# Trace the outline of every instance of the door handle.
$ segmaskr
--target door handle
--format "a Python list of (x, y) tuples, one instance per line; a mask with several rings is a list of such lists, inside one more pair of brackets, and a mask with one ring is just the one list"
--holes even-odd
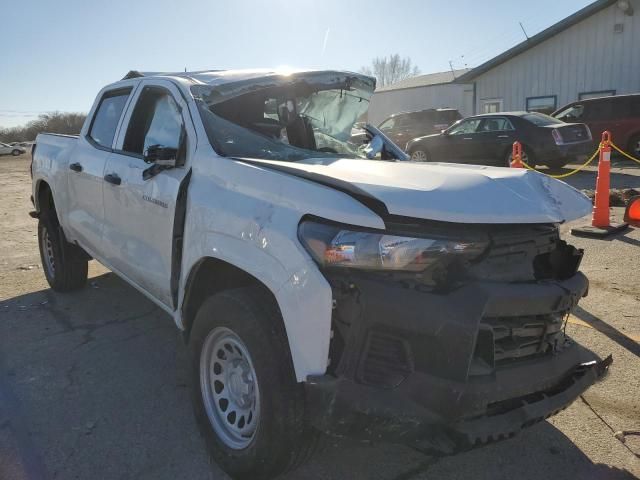
[(474, 138), (470, 137), (464, 137), (463, 140), (471, 140)]
[(498, 135), (497, 138), (509, 138), (509, 136), (507, 135)]
[(115, 185), (120, 185), (121, 183), (121, 178), (116, 174), (107, 174), (104, 176), (104, 180), (109, 183)]
[(77, 172), (82, 172), (83, 168), (81, 164), (76, 162), (69, 165), (69, 167), (72, 171)]

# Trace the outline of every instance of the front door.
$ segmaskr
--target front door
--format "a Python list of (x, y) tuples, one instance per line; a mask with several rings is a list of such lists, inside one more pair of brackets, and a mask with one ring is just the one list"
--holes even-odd
[(101, 252), (104, 213), (103, 206), (103, 178), (105, 166), (110, 155), (117, 128), (132, 88), (104, 92), (96, 109), (86, 136), (79, 137), (78, 144), (71, 157), (68, 175), (68, 213), (65, 218), (67, 228), (71, 237), (79, 242), (82, 246), (95, 253)]
[(173, 259), (176, 254), (176, 243), (174, 239), (174, 224), (178, 194), (187, 177), (187, 170), (184, 166), (185, 157), (177, 160), (183, 165), (165, 170), (151, 176), (144, 174), (152, 165), (145, 161), (145, 154), (151, 146), (171, 147), (183, 151), (183, 143), (188, 141), (190, 126), (186, 128), (183, 113), (188, 108), (172, 83), (157, 81), (142, 84), (133, 108), (127, 115), (117, 145), (106, 166), (104, 193), (105, 216), (104, 249), (107, 253), (106, 261), (115, 269), (167, 306), (174, 307), (171, 283)]
[(477, 130), (481, 120), (477, 118), (463, 120), (448, 130), (444, 134), (438, 151), (434, 155), (438, 161), (460, 163), (472, 163), (477, 156), (478, 144), (478, 135)]

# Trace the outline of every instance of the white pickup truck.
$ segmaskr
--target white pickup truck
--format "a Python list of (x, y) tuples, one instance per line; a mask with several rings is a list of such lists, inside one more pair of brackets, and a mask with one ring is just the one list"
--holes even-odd
[(60, 292), (83, 288), (89, 259), (97, 259), (171, 315), (188, 344), (194, 411), (213, 458), (235, 478), (270, 478), (305, 459), (321, 433), (400, 442), (422, 449), (447, 454), (508, 437), (564, 408), (606, 372), (610, 359), (601, 360), (564, 334), (564, 321), (588, 288), (587, 278), (577, 270), (583, 253), (560, 239), (558, 224), (588, 214), (591, 202), (566, 184), (527, 170), (454, 164), (410, 162), (382, 133), (367, 125), (364, 145), (351, 142), (353, 125), (365, 113), (376, 82), (367, 76), (342, 72), (213, 71), (171, 74), (132, 73), (99, 92), (79, 137), (39, 134), (32, 162), (33, 194), (43, 268), (51, 288)]

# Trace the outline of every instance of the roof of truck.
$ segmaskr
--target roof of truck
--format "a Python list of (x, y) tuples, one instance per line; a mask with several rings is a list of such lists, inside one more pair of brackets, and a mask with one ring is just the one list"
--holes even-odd
[[(196, 83), (212, 85), (218, 85), (257, 78), (262, 78), (277, 75), (289, 75), (308, 72), (324, 72), (320, 70), (290, 69), (279, 69), (249, 69), (227, 70), (215, 70), (175, 72), (142, 72), (135, 70), (129, 71), (123, 78), (123, 80), (145, 77), (175, 77), (188, 79)], [(366, 77), (365, 75), (353, 73), (352, 75)], [(350, 72), (340, 72), (336, 71), (336, 73), (346, 73), (352, 74)], [(326, 72), (332, 72), (332, 70), (326, 70)]]

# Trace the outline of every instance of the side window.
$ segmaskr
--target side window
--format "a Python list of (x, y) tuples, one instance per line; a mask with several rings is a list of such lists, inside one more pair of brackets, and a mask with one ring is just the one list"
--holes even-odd
[(612, 118), (616, 119), (627, 118), (630, 116), (631, 110), (631, 103), (629, 98), (621, 97), (614, 97), (611, 99), (612, 107)]
[(88, 136), (97, 144), (106, 148), (111, 148), (115, 134), (116, 129), (131, 89), (121, 90), (123, 89), (105, 93), (102, 98), (94, 116)]
[(501, 117), (499, 118), (490, 118), (484, 119), (478, 130), (480, 132), (492, 132), (507, 131), (514, 130), (514, 128), (510, 121), (507, 118)]
[(581, 104), (576, 104), (566, 108), (554, 116), (558, 119), (569, 123), (578, 121), (582, 120), (584, 112), (584, 106)]
[(477, 128), (481, 120), (482, 119), (473, 119), (469, 120), (466, 120), (459, 123), (451, 128), (448, 132), (451, 135), (456, 135), (469, 134), (476, 133)]
[(145, 87), (140, 96), (131, 117), (124, 141), (123, 150), (134, 154), (141, 155), (151, 146), (156, 145), (179, 149), (184, 127), (182, 116), (179, 107), (169, 92), (161, 88), (155, 87)]
[(588, 106), (585, 110), (585, 118), (589, 120), (599, 121), (600, 120), (610, 120), (613, 116), (613, 106), (612, 102), (608, 101), (594, 101), (594, 102), (586, 104)]
[(640, 96), (636, 96), (631, 98), (630, 107), (630, 116), (633, 117), (640, 117)]
[(384, 121), (378, 128), (382, 131), (386, 131), (391, 129), (395, 126), (397, 118), (399, 117), (393, 117)]

